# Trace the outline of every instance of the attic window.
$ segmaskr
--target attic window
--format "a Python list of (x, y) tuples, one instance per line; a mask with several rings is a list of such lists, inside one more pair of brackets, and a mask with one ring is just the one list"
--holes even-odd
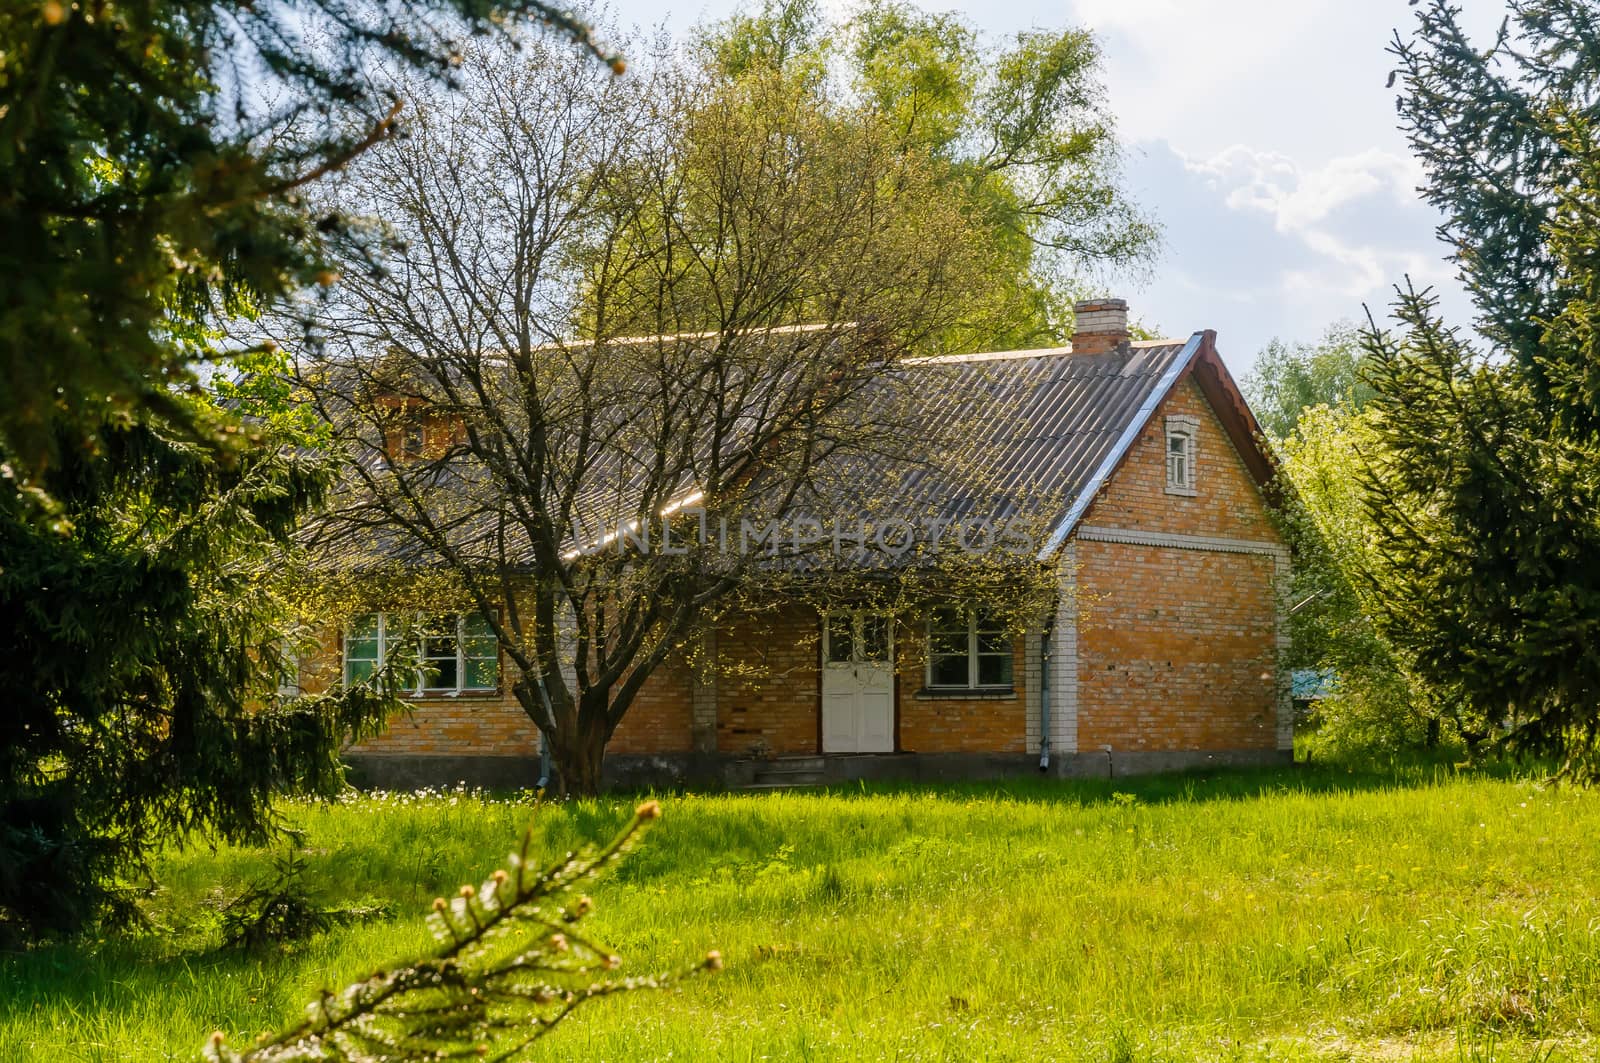
[(421, 424), (406, 424), (402, 430), (402, 450), (405, 457), (410, 459), (421, 458), (424, 448), (424, 431)]
[(1196, 463), (1197, 453), (1198, 419), (1187, 415), (1177, 415), (1166, 418), (1166, 493), (1193, 497), (1197, 493)]

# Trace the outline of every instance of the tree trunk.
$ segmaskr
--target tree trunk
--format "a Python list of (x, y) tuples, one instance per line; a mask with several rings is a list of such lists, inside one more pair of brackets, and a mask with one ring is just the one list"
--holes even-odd
[[(551, 708), (558, 726), (554, 732), (541, 732), (551, 760), (552, 777), (548, 785), (547, 795), (558, 799), (598, 795), (602, 789), (605, 749), (610, 737), (607, 708), (602, 691), (585, 691), (579, 694), (575, 710), (565, 698), (571, 695), (562, 690), (551, 692), (561, 703)], [(513, 687), (518, 701), (536, 726), (545, 715), (537, 685), (525, 679)], [(558, 724), (563, 719), (575, 721), (573, 727), (563, 728)]]
[(555, 796), (563, 798), (595, 796), (602, 792), (604, 756), (609, 735), (603, 711), (590, 711), (586, 705), (578, 713), (576, 734), (554, 736), (550, 745), (555, 776), (553, 787)]

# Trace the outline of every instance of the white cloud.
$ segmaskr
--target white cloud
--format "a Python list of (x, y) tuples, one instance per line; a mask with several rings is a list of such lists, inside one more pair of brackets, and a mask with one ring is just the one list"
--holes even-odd
[(1284, 154), (1235, 145), (1206, 159), (1196, 159), (1179, 152), (1187, 169), (1207, 177), (1215, 187), (1227, 188), (1227, 205), (1236, 209), (1261, 209), (1273, 217), (1280, 232), (1301, 232), (1324, 220), (1339, 207), (1366, 197), (1385, 194), (1401, 205), (1413, 201), (1423, 177), (1421, 167), (1410, 157), (1376, 149), (1335, 158), (1320, 166), (1304, 169)]
[[(1449, 275), (1429, 246), (1431, 214), (1415, 192), (1423, 177), (1420, 166), (1410, 157), (1376, 149), (1338, 157), (1316, 167), (1302, 167), (1281, 153), (1236, 144), (1208, 158), (1193, 158), (1176, 151), (1186, 171), (1204, 181), (1229, 210), (1260, 213), (1270, 219), (1276, 232), (1298, 242), (1315, 256), (1310, 263), (1283, 271), (1282, 283), (1285, 290), (1328, 291), (1359, 299), (1409, 273), (1425, 283), (1444, 281)], [(1406, 218), (1399, 230), (1375, 219), (1397, 214)]]
[(1189, 154), (1161, 141), (1139, 145), (1129, 174), (1134, 194), (1164, 222), (1166, 247), (1149, 287), (1130, 296), (1142, 318), (1181, 336), (1201, 327), (1217, 328), (1220, 346), (1236, 373), (1245, 370), (1253, 356), (1274, 336), (1292, 340), (1314, 340), (1334, 320), (1362, 318), (1365, 305), (1381, 315), (1391, 300), (1393, 287), (1409, 275), (1420, 285), (1439, 286), (1453, 319), (1465, 322), (1470, 315), (1433, 232), (1438, 216), (1414, 191), (1420, 175), (1407, 156), (1375, 149), (1361, 150), (1309, 167), (1282, 152), (1239, 143), (1212, 154)]

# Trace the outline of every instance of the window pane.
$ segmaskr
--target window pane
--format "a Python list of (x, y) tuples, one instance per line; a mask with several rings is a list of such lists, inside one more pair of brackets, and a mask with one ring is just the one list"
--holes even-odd
[(364, 614), (351, 618), (344, 643), (344, 681), (346, 685), (354, 685), (368, 681), (377, 670), (380, 662), (379, 637), (379, 614)]
[(964, 653), (958, 656), (952, 655), (936, 655), (930, 658), (930, 686), (969, 686), (968, 656)]
[(1183, 433), (1175, 433), (1168, 436), (1167, 474), (1169, 486), (1186, 487), (1190, 485), (1191, 438)]
[(467, 689), (494, 689), (498, 682), (498, 665), (495, 659), (484, 659), (482, 660), (468, 660), (466, 663), (465, 680), (462, 686)]
[(349, 659), (366, 659), (375, 661), (379, 658), (378, 647), (378, 641), (375, 637), (370, 639), (347, 639), (345, 643), (345, 656)]
[(422, 663), (424, 676), (423, 687), (428, 690), (453, 690), (457, 688), (458, 665), (456, 659), (453, 655), (447, 659), (429, 659)]
[(497, 639), (490, 638), (475, 638), (463, 640), (463, 655), (472, 658), (491, 658), (496, 656), (498, 652)]
[(978, 685), (983, 686), (1010, 686), (1013, 679), (1012, 656), (1008, 653), (1004, 655), (981, 655), (978, 659)]
[(827, 660), (831, 663), (850, 662), (853, 657), (853, 643), (852, 618), (847, 614), (833, 614), (827, 618), (828, 632)]
[(364, 660), (352, 659), (345, 662), (345, 685), (352, 686), (368, 681), (377, 670), (377, 662), (373, 660)]
[(421, 657), (422, 685), (425, 690), (454, 690), (458, 688), (459, 669), (458, 658), (458, 617), (452, 613), (425, 617), (422, 624)]
[(981, 632), (977, 634), (977, 649), (979, 653), (1005, 654), (1010, 655), (1012, 648), (1012, 640), (1005, 631)]
[(495, 636), (492, 627), (487, 618), (477, 612), (463, 616), (462, 621), (462, 633), (465, 638), (481, 638), (486, 637), (492, 640)]
[(869, 614), (863, 616), (861, 622), (861, 646), (859, 659), (863, 661), (887, 661), (889, 656), (889, 620), (886, 616)]

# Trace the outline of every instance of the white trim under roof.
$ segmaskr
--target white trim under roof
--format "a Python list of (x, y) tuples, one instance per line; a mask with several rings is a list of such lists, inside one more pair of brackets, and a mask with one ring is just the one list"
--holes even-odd
[[(905, 359), (902, 364), (910, 365), (961, 364), (979, 362), (1067, 355), (1072, 353), (1073, 348), (1069, 345), (1056, 347), (917, 357)], [(1178, 345), (1186, 341), (1175, 339), (1132, 341), (1129, 346), (1133, 348), (1148, 348)]]
[(1094, 498), (1123, 458), (1158, 406), (1199, 351), (1204, 333), (1196, 332), (1189, 339), (1180, 355), (1157, 383), (1117, 441), (1073, 503), (1064, 519), (1055, 529), (1038, 555), (1038, 561), (1048, 561), (1066, 540)]

